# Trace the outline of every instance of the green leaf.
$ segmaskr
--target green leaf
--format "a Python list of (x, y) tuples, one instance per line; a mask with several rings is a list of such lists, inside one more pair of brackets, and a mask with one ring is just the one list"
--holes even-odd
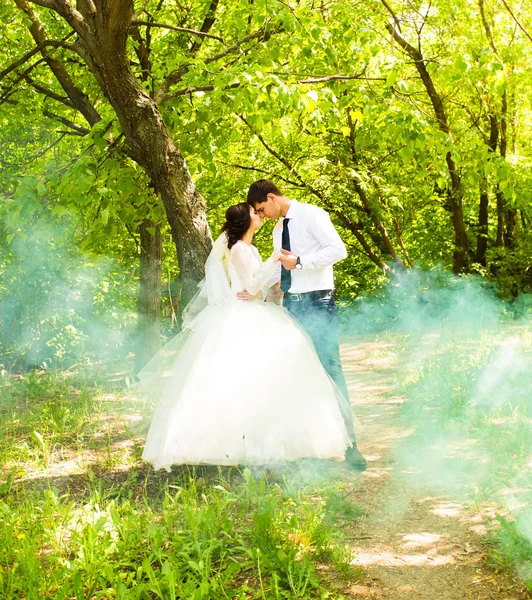
[(311, 37), (316, 41), (320, 41), (322, 37), (322, 30), (318, 28), (313, 28), (311, 31)]
[(454, 62), (456, 68), (463, 73), (467, 72), (468, 67), (467, 63), (465, 61), (462, 56), (458, 56), (455, 60), (455, 64)]
[(398, 75), (395, 69), (392, 69), (389, 73), (386, 80), (386, 84), (387, 86), (391, 86), (396, 83), (398, 79)]

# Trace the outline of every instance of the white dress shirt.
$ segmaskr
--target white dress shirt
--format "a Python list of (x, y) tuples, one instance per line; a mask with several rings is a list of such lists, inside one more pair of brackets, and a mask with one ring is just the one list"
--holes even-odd
[[(288, 227), (289, 231), (291, 251), (294, 255), (299, 256), (303, 268), (291, 270), (291, 286), (288, 293), (302, 293), (321, 290), (329, 290), (334, 288), (333, 264), (347, 257), (347, 251), (327, 212), (319, 207), (292, 199), (285, 218), (289, 219)], [(280, 219), (273, 230), (274, 252), (282, 249), (282, 232), (284, 219)], [(280, 265), (278, 275), (280, 279)]]

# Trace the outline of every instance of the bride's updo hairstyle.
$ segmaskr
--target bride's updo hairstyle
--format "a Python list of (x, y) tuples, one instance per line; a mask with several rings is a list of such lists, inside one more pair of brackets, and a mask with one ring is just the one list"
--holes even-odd
[(225, 215), (226, 220), (222, 228), (222, 232), (225, 232), (228, 240), (228, 248), (231, 249), (244, 235), (248, 230), (251, 224), (250, 206), (247, 202), (234, 205), (228, 208)]

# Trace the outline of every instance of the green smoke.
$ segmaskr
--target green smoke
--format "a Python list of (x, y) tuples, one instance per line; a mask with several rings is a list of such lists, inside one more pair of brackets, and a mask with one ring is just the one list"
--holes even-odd
[(111, 258), (99, 257), (83, 252), (76, 244), (68, 239), (69, 232), (63, 227), (41, 221), (23, 235), (15, 235), (10, 243), (0, 247), (0, 362), (7, 371), (41, 367), (65, 368), (71, 365), (126, 355), (130, 345), (130, 332), (135, 324), (137, 287), (134, 276), (135, 265), (129, 270)]
[[(404, 428), (412, 427), (415, 432), (397, 442), (390, 485), (396, 489), (415, 490), (429, 494), (444, 493), (472, 504), (487, 500), (497, 503), (508, 516), (501, 518), (500, 537), (511, 527), (521, 544), (532, 544), (532, 298), (524, 296), (511, 305), (498, 299), (494, 289), (481, 280), (471, 277), (456, 278), (438, 271), (426, 272), (416, 271), (402, 274), (377, 296), (361, 298), (356, 309), (346, 308), (343, 314), (343, 332), (386, 336), (392, 344), (396, 360), (394, 388), (390, 395), (404, 397), (404, 402), (397, 418)], [(532, 553), (525, 549), (516, 560), (524, 578), (532, 581)], [(390, 506), (390, 516), (401, 516), (409, 505), (406, 497), (397, 506)], [(517, 552), (507, 547), (507, 554)]]

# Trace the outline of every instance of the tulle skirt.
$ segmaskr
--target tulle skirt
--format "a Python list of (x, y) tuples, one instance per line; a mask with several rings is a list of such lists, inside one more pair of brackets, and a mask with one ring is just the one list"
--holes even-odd
[(138, 375), (143, 389), (158, 401), (147, 437), (143, 458), (157, 469), (169, 470), (171, 465), (184, 464), (242, 465), (247, 464), (272, 464), (312, 457), (324, 459), (342, 455), (350, 444), (340, 409), (345, 400), (324, 369), (308, 337), (291, 316), (274, 304), (259, 302), (244, 302), (233, 299), (221, 305), (209, 306), (197, 318), (192, 329), (186, 329), (170, 341)]

